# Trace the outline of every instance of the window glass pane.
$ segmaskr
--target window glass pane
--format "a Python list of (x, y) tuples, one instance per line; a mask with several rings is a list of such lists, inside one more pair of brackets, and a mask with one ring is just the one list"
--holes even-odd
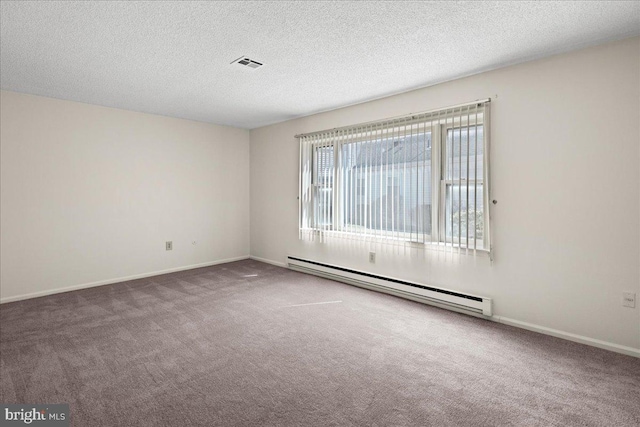
[(332, 188), (316, 187), (315, 197), (316, 203), (316, 225), (320, 227), (326, 227), (332, 224), (333, 211), (332, 198)]
[(314, 214), (316, 221), (316, 226), (325, 228), (332, 224), (333, 212), (333, 181), (334, 173), (333, 169), (334, 165), (334, 150), (333, 146), (325, 146), (315, 148), (314, 165), (314, 193), (315, 207)]
[[(463, 244), (466, 244), (467, 230), (467, 224), (469, 224), (469, 238), (470, 242), (475, 236), (479, 241), (483, 239), (484, 222), (483, 209), (483, 185), (479, 182), (475, 192), (473, 184), (469, 185), (455, 185), (447, 184), (446, 189), (445, 224), (445, 228), (447, 239), (451, 243), (452, 236), (456, 241), (460, 235)], [(467, 207), (467, 188), (469, 192), (469, 202)]]
[(314, 168), (316, 172), (316, 178), (315, 183), (323, 186), (328, 185), (332, 185), (333, 177), (333, 167), (334, 159), (333, 146), (327, 146), (325, 147), (317, 147), (315, 150), (315, 158), (314, 156), (315, 163)]
[(431, 235), (431, 190), (431, 133), (417, 132), (411, 135), (404, 135), (393, 138), (381, 137), (343, 145), (341, 155), (344, 177), (342, 181), (342, 216), (345, 229), (355, 232), (371, 233), (396, 231), (401, 238), (417, 240), (419, 235)]
[[(472, 180), (476, 179), (476, 150), (477, 152), (477, 179), (482, 181), (483, 173), (483, 125), (477, 126), (477, 135), (475, 126), (451, 129), (447, 130), (445, 167), (446, 173), (445, 175), (447, 180), (452, 180), (467, 179)], [(467, 176), (467, 160), (469, 167)]]

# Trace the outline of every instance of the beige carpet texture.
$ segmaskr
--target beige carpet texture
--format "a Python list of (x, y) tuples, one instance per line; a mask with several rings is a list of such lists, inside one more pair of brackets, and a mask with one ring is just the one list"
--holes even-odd
[(503, 325), (250, 260), (237, 262), (0, 305), (0, 401), (4, 403), (69, 403), (72, 426), (636, 426), (640, 425), (640, 359), (615, 353)]

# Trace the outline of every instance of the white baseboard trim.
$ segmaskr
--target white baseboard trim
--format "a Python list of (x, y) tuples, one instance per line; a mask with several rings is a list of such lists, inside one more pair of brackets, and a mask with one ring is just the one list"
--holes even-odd
[(82, 289), (117, 283), (138, 279), (156, 276), (176, 272), (211, 266), (226, 263), (242, 260), (250, 258), (249, 255), (236, 257), (219, 260), (198, 264), (172, 268), (163, 270), (145, 273), (122, 277), (69, 286), (67, 287), (41, 291), (32, 293), (8, 297), (0, 298), (0, 304), (12, 302), (66, 292)]
[(275, 261), (267, 259), (254, 256), (249, 256), (250, 259), (278, 266), (286, 268), (287, 266), (287, 264), (282, 262)]
[(579, 343), (588, 345), (607, 350), (635, 357), (640, 358), (640, 349), (624, 346), (609, 342), (558, 330), (537, 325), (505, 317), (495, 315), (487, 319), (489, 320), (524, 329), (560, 338)]

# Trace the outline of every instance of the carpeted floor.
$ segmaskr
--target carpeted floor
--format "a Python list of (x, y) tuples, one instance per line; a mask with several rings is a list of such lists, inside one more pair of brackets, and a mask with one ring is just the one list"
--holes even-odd
[(499, 426), (640, 426), (640, 359), (622, 355), (470, 317), (253, 261), (248, 260), (2, 305), (0, 309), (0, 400), (4, 403), (70, 403), (73, 426), (403, 426)]

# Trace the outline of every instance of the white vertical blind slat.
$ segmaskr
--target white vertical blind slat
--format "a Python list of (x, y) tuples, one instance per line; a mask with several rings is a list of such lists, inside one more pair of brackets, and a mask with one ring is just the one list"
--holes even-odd
[(375, 130), (374, 126), (370, 126), (370, 134), (368, 146), (367, 167), (368, 174), (367, 179), (367, 196), (368, 218), (367, 228), (368, 228), (370, 235), (370, 241), (372, 237), (371, 233), (374, 229), (372, 225), (372, 197), (373, 193), (372, 182), (372, 166), (373, 146), (371, 142), (375, 135)]
[(350, 230), (353, 234), (353, 221), (354, 203), (353, 196), (354, 190), (353, 186), (354, 182), (353, 163), (353, 158), (355, 150), (353, 146), (353, 134), (356, 130), (352, 129), (349, 133), (349, 191), (350, 195), (349, 200), (349, 222)]
[(469, 130), (470, 108), (467, 109), (466, 126), (466, 167), (465, 171), (466, 195), (466, 210), (465, 208), (466, 216), (466, 240), (465, 247), (469, 249), (469, 230), (470, 226), (469, 217), (470, 202), (469, 195), (469, 189), (470, 185), (469, 178), (469, 143), (470, 135)]
[(474, 163), (475, 161), (474, 170), (474, 228), (473, 232), (474, 240), (474, 251), (478, 250), (477, 249), (477, 225), (478, 220), (477, 207), (477, 200), (478, 178), (478, 110), (476, 107), (475, 118), (474, 149)]
[(362, 173), (361, 160), (362, 152), (363, 138), (361, 137), (364, 133), (364, 129), (360, 129), (359, 136), (357, 143), (356, 168), (357, 173), (356, 186), (357, 191), (356, 198), (356, 230), (359, 231), (362, 223), (362, 197), (361, 193), (362, 177)]
[[(427, 157), (427, 121), (423, 121), (423, 164), (424, 164), (422, 176), (422, 183), (423, 185), (421, 194), (422, 194), (422, 206), (425, 206), (427, 201), (426, 199), (427, 181), (426, 183), (427, 175), (426, 165)], [(426, 211), (427, 210), (423, 207), (421, 209), (421, 214), (423, 230), (422, 237), (422, 243), (426, 243), (426, 231), (430, 225), (427, 222)]]
[(483, 245), (485, 250), (489, 252), (490, 259), (493, 259), (491, 237), (491, 225), (490, 221), (491, 217), (491, 203), (490, 196), (491, 192), (490, 171), (489, 163), (490, 161), (490, 133), (490, 105), (486, 103), (483, 112), (483, 130), (484, 128), (483, 139), (484, 144), (483, 153), (483, 193), (484, 201), (483, 205), (485, 214), (484, 219)]
[(407, 204), (407, 197), (405, 197), (406, 187), (407, 161), (407, 153), (410, 148), (410, 145), (407, 145), (407, 123), (405, 118), (403, 129), (403, 147), (402, 180), (398, 187), (398, 188), (403, 190), (399, 191), (398, 198), (399, 201), (402, 200), (402, 230), (403, 234), (402, 239), (406, 238), (407, 228), (406, 229), (407, 220), (406, 222)]
[[(451, 151), (450, 155), (451, 161), (451, 183), (450, 212), (450, 219), (451, 239), (450, 244), (452, 249), (455, 245), (455, 231), (453, 226), (454, 222), (453, 214), (454, 212), (453, 205), (454, 197), (455, 189), (454, 191), (455, 177), (455, 157), (454, 153), (455, 145), (454, 133), (452, 129), (451, 140)], [(455, 110), (452, 115), (451, 124), (452, 127), (454, 126), (455, 118)]]
[(461, 213), (462, 209), (462, 142), (463, 138), (462, 129), (462, 118), (463, 112), (461, 107), (458, 118), (459, 127), (458, 152), (458, 180), (457, 184), (458, 188), (458, 233), (457, 246), (459, 249), (461, 245), (462, 221), (462, 217)]

